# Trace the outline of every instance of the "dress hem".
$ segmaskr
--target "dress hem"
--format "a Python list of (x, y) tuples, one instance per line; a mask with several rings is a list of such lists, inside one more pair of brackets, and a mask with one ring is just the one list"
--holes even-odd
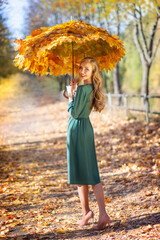
[(95, 185), (101, 183), (101, 181), (100, 181), (96, 183), (87, 183), (89, 184), (83, 183), (74, 183), (68, 182), (69, 184), (76, 185)]

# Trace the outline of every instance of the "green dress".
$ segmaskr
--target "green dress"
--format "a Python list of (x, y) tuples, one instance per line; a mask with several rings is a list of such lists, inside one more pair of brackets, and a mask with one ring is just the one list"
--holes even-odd
[(68, 121), (67, 136), (67, 155), (68, 177), (68, 181), (70, 184), (91, 185), (95, 184), (100, 183), (100, 180), (98, 168), (95, 148), (94, 135), (93, 129), (89, 117), (91, 111), (89, 108), (90, 104), (90, 100), (91, 94), (93, 90), (93, 84), (88, 84), (84, 85), (79, 85), (73, 99), (73, 101), (68, 103), (68, 112), (70, 113), (70, 117)]

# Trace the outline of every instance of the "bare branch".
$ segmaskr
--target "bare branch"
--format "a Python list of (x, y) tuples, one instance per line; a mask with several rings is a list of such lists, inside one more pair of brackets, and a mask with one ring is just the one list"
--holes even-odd
[(156, 55), (158, 48), (158, 47), (160, 44), (160, 39), (158, 40), (153, 53), (152, 57), (150, 59), (150, 63), (151, 63)]
[(105, 25), (107, 30), (112, 34), (112, 30), (110, 28), (110, 22), (109, 22), (107, 17), (104, 18)]
[(160, 17), (160, 6), (156, 7), (154, 7), (156, 11), (158, 16)]
[(116, 10), (117, 24), (117, 34), (119, 37), (120, 33), (120, 13), (119, 4), (116, 4), (117, 9)]
[(156, 32), (158, 24), (158, 22), (160, 18), (158, 15), (156, 19), (156, 20), (153, 26), (150, 38), (149, 51), (149, 56), (152, 57), (153, 44)]
[[(135, 43), (137, 48), (140, 55), (141, 60), (142, 62), (146, 62), (148, 60), (146, 60), (144, 52), (140, 42), (139, 39), (138, 25), (137, 21), (134, 20), (134, 24), (133, 37)], [(136, 20), (136, 14), (134, 11), (135, 17)]]
[(140, 14), (141, 14), (141, 10), (138, 10), (135, 6), (135, 11)]
[(149, 62), (150, 59), (148, 55), (148, 50), (147, 43), (144, 33), (143, 25), (142, 21), (142, 17), (141, 6), (140, 9), (139, 14), (140, 12), (140, 17), (138, 19), (138, 23), (139, 31), (141, 35), (142, 38), (143, 48), (145, 56), (145, 57)]
[(119, 9), (121, 10), (125, 10), (127, 13), (133, 17), (134, 17), (134, 14), (127, 9), (127, 6), (126, 8), (124, 7)]

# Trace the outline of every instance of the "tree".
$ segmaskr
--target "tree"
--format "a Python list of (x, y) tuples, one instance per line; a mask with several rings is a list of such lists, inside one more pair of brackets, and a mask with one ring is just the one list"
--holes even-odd
[(157, 51), (160, 43), (160, 39), (157, 35), (160, 17), (160, 2), (157, 0), (134, 0), (130, 1), (126, 0), (122, 0), (124, 4), (123, 7), (127, 14), (131, 16), (133, 20), (133, 38), (141, 60), (143, 71), (142, 83), (141, 90), (141, 94), (145, 94), (148, 95), (149, 93), (149, 77), (150, 71), (153, 61), (156, 56)]
[[(97, 1), (104, 4), (104, 9), (107, 9), (106, 16), (109, 16), (109, 14), (113, 14), (113, 11), (110, 6), (118, 3), (118, 11), (123, 14), (129, 22), (133, 21), (134, 28), (133, 29), (133, 38), (141, 60), (143, 71), (142, 83), (141, 88), (141, 93), (148, 95), (149, 93), (149, 75), (152, 63), (155, 57), (160, 43), (160, 39), (157, 34), (158, 30), (160, 15), (160, 0), (130, 0), (132, 1), (126, 0), (104, 0), (100, 1)], [(119, 23), (123, 20), (119, 21), (118, 19), (117, 23)], [(115, 74), (117, 74), (116, 71), (117, 71), (115, 68)], [(116, 9), (115, 7), (112, 9)], [(120, 16), (119, 14), (116, 16)], [(118, 30), (118, 24), (117, 27)]]
[[(134, 30), (133, 35), (134, 41), (139, 53), (141, 60), (143, 68), (143, 74), (142, 83), (141, 94), (145, 94), (148, 95), (149, 93), (149, 75), (151, 67), (151, 66), (156, 55), (157, 50), (160, 43), (160, 39), (157, 40), (157, 42), (154, 48), (154, 43), (158, 26), (158, 23), (160, 19), (160, 5), (157, 9), (157, 15), (154, 17), (151, 32), (149, 38), (148, 37), (147, 34), (145, 35), (144, 27), (144, 23), (143, 22), (144, 18), (142, 14), (142, 10), (141, 6), (137, 7), (134, 3)], [(141, 41), (140, 38), (140, 34), (141, 36)], [(146, 17), (149, 17), (149, 13), (148, 16)], [(147, 42), (147, 37), (148, 39), (148, 41)]]
[(3, 5), (8, 3), (8, 0), (0, 0), (0, 7)]
[(49, 9), (45, 6), (44, 5), (41, 1), (37, 0), (29, 0), (28, 3), (28, 11), (26, 15), (26, 27), (24, 31), (24, 35), (30, 35), (30, 32), (35, 29), (39, 29), (41, 27), (45, 27), (49, 25), (48, 23), (49, 13)]
[[(109, 31), (112, 35), (115, 34), (121, 38), (123, 38), (123, 34), (124, 30), (122, 27), (122, 23), (124, 26), (125, 18), (124, 11), (121, 10), (121, 3), (115, 2), (111, 2), (107, 4), (106, 1), (103, 1), (103, 7), (101, 7), (102, 20), (104, 19), (105, 28)], [(120, 69), (120, 65), (118, 61), (117, 64), (114, 70), (113, 71), (113, 81), (114, 93), (116, 94), (120, 94), (121, 92), (121, 88)], [(116, 104), (119, 105), (120, 103), (120, 99), (119, 97), (114, 100), (116, 100)]]
[(44, 4), (44, 6), (49, 7), (52, 13), (55, 17), (56, 24), (58, 24), (62, 23), (71, 19), (71, 17), (75, 20), (83, 20), (89, 23), (93, 23), (95, 20), (95, 12), (96, 2), (95, 2), (92, 0), (85, 0), (87, 1), (81, 0), (57, 0), (41, 0)]
[(0, 76), (3, 77), (8, 77), (6, 76), (10, 74), (14, 71), (13, 62), (13, 51), (11, 46), (10, 37), (9, 39), (10, 35), (8, 28), (6, 27), (5, 20), (2, 15), (2, 6), (0, 9)]

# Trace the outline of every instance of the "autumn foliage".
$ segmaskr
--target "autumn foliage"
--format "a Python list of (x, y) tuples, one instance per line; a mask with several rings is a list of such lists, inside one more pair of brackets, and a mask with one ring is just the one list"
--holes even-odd
[(20, 50), (15, 59), (15, 65), (24, 70), (28, 70), (32, 73), (35, 73), (41, 75), (47, 74), (51, 74), (57, 76), (61, 74), (66, 74), (72, 72), (72, 42), (74, 42), (75, 66), (75, 70), (79, 69), (78, 68), (78, 64), (82, 58), (89, 56), (97, 59), (100, 65), (101, 69), (105, 68), (106, 70), (113, 69), (116, 65), (117, 61), (120, 61), (123, 56), (125, 55), (125, 51), (122, 40), (115, 35), (111, 36), (108, 31), (91, 25), (86, 23), (82, 21), (69, 21), (69, 22), (51, 27), (43, 28), (32, 31), (31, 36), (27, 36), (26, 39), (15, 40), (16, 45), (15, 50)]

